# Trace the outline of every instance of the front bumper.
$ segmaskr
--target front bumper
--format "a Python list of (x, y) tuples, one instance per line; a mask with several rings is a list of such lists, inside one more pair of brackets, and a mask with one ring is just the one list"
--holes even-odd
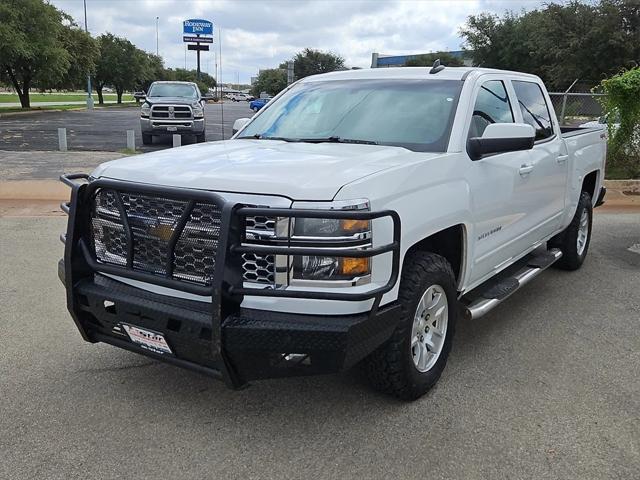
[(178, 119), (156, 119), (144, 118), (140, 117), (141, 130), (143, 134), (157, 135), (188, 134), (202, 134), (205, 130), (205, 122), (204, 118), (190, 119), (186, 119), (182, 120)]
[[(293, 375), (336, 372), (354, 365), (389, 338), (399, 317), (399, 308), (396, 304), (380, 307), (382, 296), (393, 288), (398, 279), (400, 256), (400, 216), (394, 211), (363, 211), (313, 210), (249, 207), (227, 200), (212, 192), (133, 183), (110, 179), (89, 180), (85, 174), (62, 175), (61, 180), (72, 188), (71, 201), (60, 206), (69, 216), (66, 234), (61, 237), (65, 245), (65, 255), (59, 266), (59, 275), (66, 288), (67, 307), (80, 333), (86, 341), (107, 343), (222, 379), (231, 387), (238, 388), (253, 379)], [(214, 269), (210, 283), (205, 285), (177, 280), (170, 274), (159, 275), (134, 268), (134, 235), (123, 206), (122, 194), (159, 195), (188, 202), (165, 247), (167, 258), (174, 258), (177, 241), (197, 201), (215, 206), (221, 211)], [(246, 288), (242, 276), (242, 255), (247, 253), (298, 255), (327, 255), (362, 258), (391, 253), (391, 271), (388, 281), (365, 292), (344, 290), (335, 292), (266, 287)], [(393, 242), (366, 250), (247, 244), (244, 227), (246, 216), (273, 216), (367, 220), (389, 218), (393, 225)], [(96, 195), (103, 189), (111, 190), (124, 215), (123, 226), (126, 242), (126, 266), (99, 262), (91, 246), (91, 210)], [(352, 301), (373, 300), (371, 310), (363, 314), (343, 316), (297, 315), (245, 309), (241, 307), (244, 296), (259, 296)], [(164, 334), (173, 354), (165, 354), (143, 349), (131, 341), (123, 328), (123, 323)], [(140, 281), (209, 298), (208, 303), (160, 295), (113, 280), (108, 275)]]
[[(240, 308), (223, 319), (221, 326), (221, 338), (224, 354), (221, 358), (212, 354), (215, 339), (211, 327), (211, 305), (207, 303), (159, 295), (114, 280), (99, 274), (81, 281), (73, 289), (74, 300), (77, 305), (75, 315), (78, 327), (87, 341), (106, 343), (226, 381), (232, 388), (238, 388), (252, 380), (290, 376), (333, 373), (349, 368), (369, 354), (390, 337), (400, 317), (398, 305), (385, 306), (374, 313), (340, 316), (331, 316), (288, 314)], [(163, 334), (174, 354), (159, 354), (142, 348), (131, 341), (121, 326), (125, 323)], [(58, 273), (63, 284), (65, 280), (65, 265), (61, 259), (58, 266)]]

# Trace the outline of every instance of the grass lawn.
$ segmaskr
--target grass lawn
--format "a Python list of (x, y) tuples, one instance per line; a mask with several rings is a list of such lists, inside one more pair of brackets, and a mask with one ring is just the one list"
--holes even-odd
[[(29, 109), (23, 109), (19, 107), (3, 107), (0, 102), (0, 116), (4, 113), (23, 112), (33, 112), (51, 110), (86, 110), (86, 107), (82, 105), (53, 105), (49, 106), (33, 107)], [(139, 106), (134, 102), (128, 102), (120, 104), (105, 104), (101, 106), (96, 102), (95, 107), (96, 109), (101, 108), (128, 107), (134, 107)]]
[[(46, 93), (30, 93), (30, 102), (54, 102), (77, 101), (84, 101), (86, 98), (86, 94), (80, 92), (67, 94), (57, 93), (48, 94)], [(12, 94), (0, 93), (0, 105), (3, 103), (16, 103), (20, 101), (18, 95)], [(111, 101), (115, 101), (118, 96), (114, 93), (108, 93), (103, 95), (104, 100)], [(123, 94), (123, 101), (131, 100), (134, 98), (129, 94)], [(93, 94), (94, 101), (98, 103), (98, 98), (96, 94)]]

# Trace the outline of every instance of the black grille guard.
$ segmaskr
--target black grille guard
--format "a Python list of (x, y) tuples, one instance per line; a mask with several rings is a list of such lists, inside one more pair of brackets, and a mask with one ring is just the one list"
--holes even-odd
[[(361, 301), (374, 299), (370, 314), (374, 315), (377, 311), (383, 295), (393, 289), (399, 277), (401, 221), (396, 211), (388, 210), (375, 212), (365, 211), (300, 209), (246, 207), (239, 203), (231, 202), (216, 193), (200, 190), (152, 185), (102, 178), (90, 181), (87, 174), (65, 174), (59, 179), (71, 188), (71, 201), (62, 203), (61, 208), (69, 216), (66, 235), (61, 237), (65, 244), (64, 261), (68, 308), (84, 340), (93, 341), (76, 315), (78, 308), (74, 287), (82, 280), (92, 277), (96, 272), (114, 275), (198, 295), (211, 297), (212, 331), (212, 354), (221, 365), (221, 375), (229, 385), (236, 385), (223, 353), (221, 342), (222, 304), (231, 302), (239, 306), (244, 296), (262, 296), (347, 301)], [(163, 276), (132, 269), (133, 237), (119, 192), (158, 195), (178, 200), (186, 200), (191, 207), (196, 201), (215, 205), (221, 211), (221, 223), (214, 271), (211, 285), (202, 285), (172, 278), (170, 274)], [(282, 255), (307, 255), (368, 258), (387, 253), (392, 253), (391, 272), (385, 284), (364, 292), (340, 292), (286, 289), (268, 286), (261, 288), (244, 288), (242, 273), (242, 255), (247, 253)], [(391, 243), (367, 249), (338, 249), (276, 245), (254, 245), (245, 243), (244, 219), (248, 216), (263, 216), (366, 220), (389, 217), (393, 224), (393, 239)], [(98, 262), (90, 247), (90, 210), (93, 198), (100, 189), (112, 189), (116, 192), (127, 240), (127, 265), (120, 266)], [(186, 222), (179, 222), (174, 231), (168, 254), (172, 258), (179, 237)]]

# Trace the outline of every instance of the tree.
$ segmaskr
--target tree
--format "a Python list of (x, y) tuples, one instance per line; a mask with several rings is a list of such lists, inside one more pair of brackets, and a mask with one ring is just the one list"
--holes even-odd
[(216, 84), (216, 80), (211, 76), (204, 72), (200, 72), (200, 80), (197, 80), (197, 70), (188, 70), (179, 68), (173, 69), (165, 69), (163, 79), (167, 80), (184, 81), (193, 82), (197, 83), (201, 93), (206, 94), (209, 89), (215, 88)]
[(265, 92), (272, 96), (277, 94), (287, 86), (287, 75), (286, 70), (280, 69), (268, 69), (260, 71), (260, 72), (256, 81), (251, 90), (252, 95), (258, 97), (261, 93)]
[(139, 83), (143, 82), (145, 71), (146, 53), (138, 49), (127, 40), (108, 33), (98, 37), (100, 48), (100, 56), (97, 63), (95, 84), (95, 88), (98, 95), (99, 103), (103, 105), (103, 98), (102, 91), (105, 85), (109, 84), (115, 88), (117, 96), (117, 103), (122, 103), (122, 96), (125, 90), (134, 88)]
[(465, 41), (464, 48), (469, 50), (475, 65), (528, 72), (540, 75), (551, 89), (565, 89), (577, 78), (586, 88), (598, 85), (602, 79), (616, 73), (622, 68), (628, 68), (640, 63), (640, 3), (635, 0), (600, 0), (596, 3), (584, 3), (573, 1), (561, 5), (552, 3), (539, 10), (534, 10), (518, 15), (508, 12), (501, 17), (485, 14), (470, 16), (460, 32)]
[[(339, 55), (329, 52), (325, 52), (309, 48), (306, 48), (302, 51), (297, 53), (294, 58), (294, 74), (296, 79), (300, 79), (311, 75), (330, 72), (345, 68), (345, 59)], [(286, 62), (283, 67), (286, 69)]]
[(87, 33), (73, 24), (62, 29), (61, 40), (69, 55), (69, 67), (67, 71), (58, 82), (52, 83), (48, 80), (45, 84), (37, 85), (43, 88), (72, 89), (86, 89), (87, 76), (95, 73), (99, 52), (98, 42)]
[(610, 136), (608, 154), (610, 161), (615, 165), (622, 167), (631, 178), (640, 178), (640, 66), (624, 72), (602, 81), (602, 87), (606, 95), (602, 101), (604, 110), (606, 114)]
[(441, 52), (439, 53), (434, 53), (419, 55), (412, 58), (406, 62), (406, 66), (419, 67), (431, 67), (436, 60), (440, 59), (442, 65), (455, 67), (464, 65), (463, 61), (459, 58), (452, 55), (446, 52)]
[(69, 21), (69, 17), (51, 5), (41, 0), (0, 0), (0, 79), (10, 82), (19, 97), (22, 108), (30, 108), (29, 89), (34, 85), (54, 84), (62, 79), (70, 67), (70, 55), (63, 42), (64, 30), (63, 20)]
[(138, 79), (138, 83), (135, 88), (147, 92), (151, 83), (157, 80), (165, 79), (166, 71), (164, 67), (162, 58), (154, 54), (146, 53), (145, 54), (144, 62), (142, 70), (141, 78)]

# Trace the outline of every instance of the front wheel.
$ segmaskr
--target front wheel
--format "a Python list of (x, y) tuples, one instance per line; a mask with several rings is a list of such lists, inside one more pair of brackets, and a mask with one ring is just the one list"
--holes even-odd
[(142, 143), (145, 145), (151, 145), (152, 143), (152, 135), (148, 134), (142, 134)]
[(582, 192), (578, 204), (575, 215), (567, 228), (561, 233), (549, 241), (549, 247), (554, 248), (558, 248), (562, 251), (563, 255), (555, 264), (558, 268), (566, 270), (576, 270), (580, 268), (586, 257), (590, 243), (592, 224), (593, 209), (591, 196), (586, 192)]
[(196, 141), (197, 143), (201, 143), (205, 142), (205, 133), (201, 133), (203, 134), (197, 134), (196, 137)]
[(425, 252), (416, 252), (407, 257), (401, 281), (398, 300), (401, 307), (401, 319), (390, 339), (366, 359), (366, 368), (369, 379), (374, 388), (402, 399), (413, 400), (422, 396), (437, 382), (445, 367), (451, 348), (457, 317), (459, 312), (455, 279), (452, 269), (446, 259), (439, 255)]

